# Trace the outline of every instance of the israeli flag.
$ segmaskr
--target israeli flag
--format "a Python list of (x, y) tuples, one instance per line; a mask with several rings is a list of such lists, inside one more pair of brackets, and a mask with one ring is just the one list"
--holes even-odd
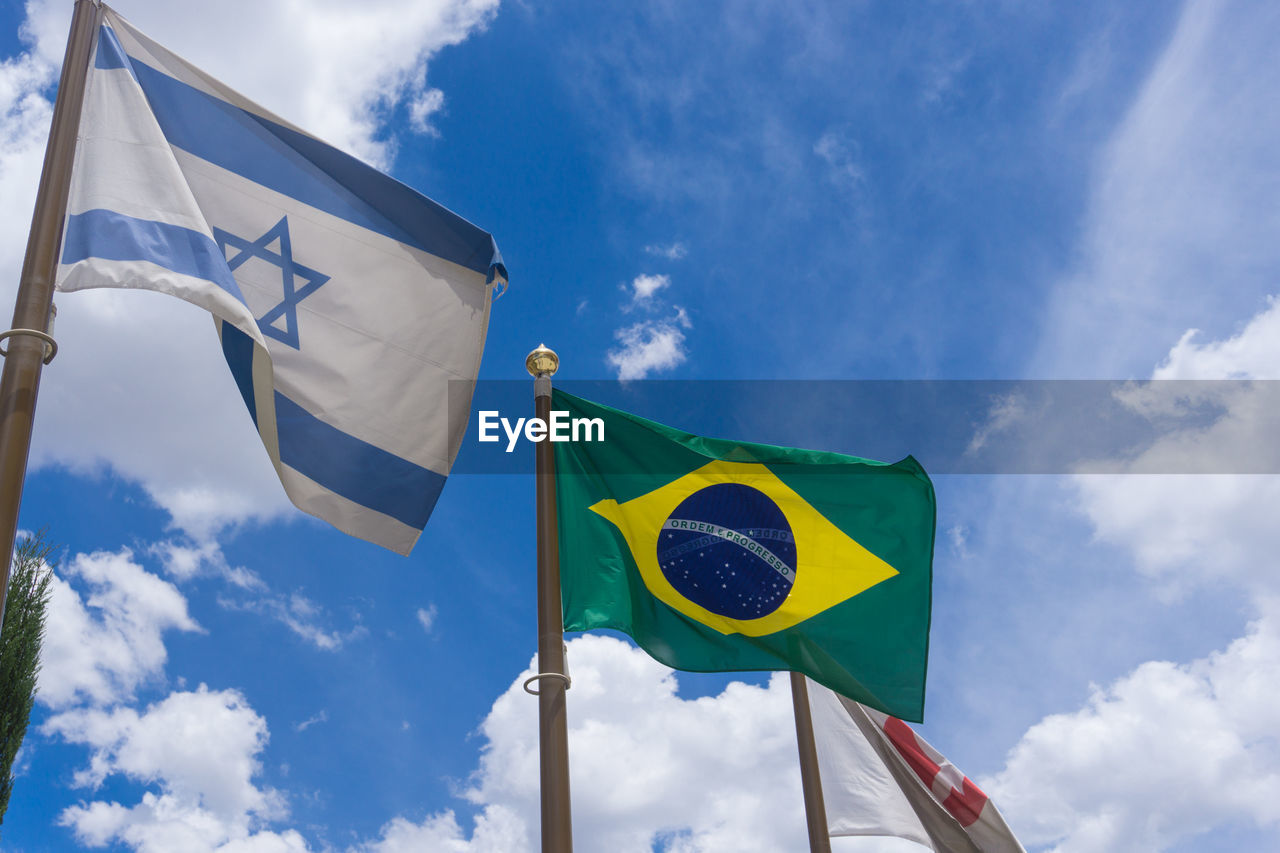
[(298, 507), (353, 535), (407, 555), (426, 523), (464, 435), (495, 287), (506, 284), (506, 272), (492, 237), (426, 197), (271, 115), (143, 35), (106, 6), (87, 81), (57, 286), (62, 292), (94, 287), (140, 288), (173, 294), (213, 313), (226, 359), (289, 497)]

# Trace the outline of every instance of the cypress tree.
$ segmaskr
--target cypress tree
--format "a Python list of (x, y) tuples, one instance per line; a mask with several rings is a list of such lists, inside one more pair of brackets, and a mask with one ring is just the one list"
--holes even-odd
[(54, 546), (44, 543), (42, 533), (21, 540), (15, 550), (2, 629), (0, 629), (0, 825), (8, 806), (13, 783), (13, 764), (24, 737), (33, 705), (48, 603), (51, 593), (50, 584), (52, 575), (47, 559)]

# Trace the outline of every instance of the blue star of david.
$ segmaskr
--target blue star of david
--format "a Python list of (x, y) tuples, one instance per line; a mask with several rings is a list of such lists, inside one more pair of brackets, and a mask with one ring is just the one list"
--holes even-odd
[[(293, 348), (300, 349), (297, 321), (297, 305), (331, 278), (293, 260), (290, 236), (286, 216), (261, 236), (254, 240), (243, 238), (216, 227), (211, 230), (219, 248), (225, 254), (228, 246), (239, 253), (227, 259), (229, 269), (233, 271), (250, 259), (255, 257), (280, 268), (283, 287), (282, 301), (256, 320), (263, 334), (280, 341)], [(279, 239), (279, 253), (266, 248)], [(305, 280), (306, 284), (300, 288), (296, 288), (296, 277)], [(272, 324), (283, 317), (283, 330)]]

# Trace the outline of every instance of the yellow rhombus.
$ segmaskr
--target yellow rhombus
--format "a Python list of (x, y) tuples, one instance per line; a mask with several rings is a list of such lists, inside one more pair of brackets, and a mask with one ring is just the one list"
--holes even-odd
[[(695, 470), (655, 490), (621, 504), (612, 499), (601, 500), (589, 508), (616, 526), (623, 536), (651, 594), (679, 612), (723, 634), (739, 634), (756, 637), (787, 629), (899, 573), (842, 531), (771, 472), (765, 465), (717, 460)], [(761, 491), (780, 508), (792, 530), (796, 546), (795, 578), (789, 595), (776, 610), (758, 619), (736, 619), (716, 614), (687, 599), (668, 582), (658, 563), (658, 539), (664, 523), (684, 500), (700, 490), (723, 482), (746, 485)]]

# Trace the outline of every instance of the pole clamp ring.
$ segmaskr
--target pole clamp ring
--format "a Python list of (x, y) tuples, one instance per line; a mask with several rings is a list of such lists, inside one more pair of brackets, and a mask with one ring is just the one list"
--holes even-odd
[[(42, 363), (48, 365), (57, 354), (58, 348), (56, 340), (48, 334), (39, 330), (20, 328), (15, 328), (0, 333), (0, 341), (12, 336), (21, 335), (34, 336), (44, 341), (47, 346), (48, 351)], [(8, 350), (0, 348), (0, 356), (8, 356)]]
[(571, 679), (568, 675), (560, 673), (551, 672), (549, 673), (540, 673), (530, 677), (524, 681), (523, 686), (525, 692), (535, 696), (540, 695), (540, 691), (530, 689), (530, 684), (541, 679), (549, 678), (563, 681), (566, 690), (570, 688), (572, 683)]

